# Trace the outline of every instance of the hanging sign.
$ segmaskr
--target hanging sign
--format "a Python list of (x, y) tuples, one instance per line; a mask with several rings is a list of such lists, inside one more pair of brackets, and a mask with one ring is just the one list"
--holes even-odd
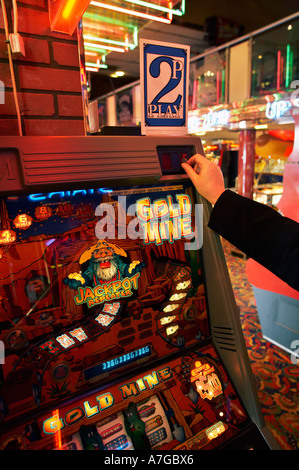
[(187, 120), (188, 104), (189, 66), (190, 50), (190, 46), (167, 43), (162, 43), (150, 40), (140, 39), (140, 73), (141, 95), (141, 132), (145, 135), (152, 134), (173, 133), (185, 136), (188, 132)]

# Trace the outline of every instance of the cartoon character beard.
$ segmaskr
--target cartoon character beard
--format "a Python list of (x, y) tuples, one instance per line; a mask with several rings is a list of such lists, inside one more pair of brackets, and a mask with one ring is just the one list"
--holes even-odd
[[(117, 272), (117, 265), (115, 261), (112, 257), (105, 257), (105, 258), (98, 260), (97, 266), (96, 269), (96, 273), (98, 278), (103, 280), (104, 281), (109, 281), (113, 279), (116, 276)], [(101, 264), (109, 264), (109, 266), (105, 267), (101, 267)]]

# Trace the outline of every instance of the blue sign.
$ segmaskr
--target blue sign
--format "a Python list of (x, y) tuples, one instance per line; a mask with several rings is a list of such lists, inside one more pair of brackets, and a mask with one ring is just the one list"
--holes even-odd
[(166, 130), (178, 132), (182, 134), (188, 134), (187, 124), (188, 98), (187, 92), (189, 80), (189, 60), (190, 50), (189, 46), (164, 43), (159, 43), (154, 41), (140, 40), (140, 61), (141, 65), (140, 76), (141, 80), (142, 112), (142, 134), (153, 133), (158, 133)]

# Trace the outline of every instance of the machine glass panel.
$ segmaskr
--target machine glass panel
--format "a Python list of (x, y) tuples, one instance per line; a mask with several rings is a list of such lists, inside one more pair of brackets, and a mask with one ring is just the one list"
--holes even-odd
[[(179, 183), (160, 183), (144, 186), (70, 190), (5, 197), (1, 198), (0, 265), (0, 339), (5, 351), (5, 360), (1, 367), (0, 409), (1, 427), (14, 430), (3, 433), (0, 442), (1, 449), (29, 448), (100, 449), (188, 449), (213, 448), (233, 436), (249, 422), (232, 385), (212, 345), (201, 248), (200, 243), (200, 212), (190, 183), (183, 181)], [(17, 427), (9, 426), (15, 419), (38, 410), (39, 419), (28, 418)]]

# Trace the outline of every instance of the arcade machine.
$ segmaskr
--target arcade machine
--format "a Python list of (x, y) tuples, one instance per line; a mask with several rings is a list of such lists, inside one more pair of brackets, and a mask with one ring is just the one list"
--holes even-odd
[(24, 137), (2, 138), (0, 153), (1, 205), (0, 256), (0, 334), (2, 353), (0, 375), (0, 449), (5, 450), (20, 449), (39, 450), (129, 450), (270, 449), (272, 444), (260, 410), (230, 282), (219, 237), (206, 226), (211, 207), (198, 195), (181, 167), (181, 160), (202, 151), (201, 139), (190, 137), (96, 136), (92, 137)]

